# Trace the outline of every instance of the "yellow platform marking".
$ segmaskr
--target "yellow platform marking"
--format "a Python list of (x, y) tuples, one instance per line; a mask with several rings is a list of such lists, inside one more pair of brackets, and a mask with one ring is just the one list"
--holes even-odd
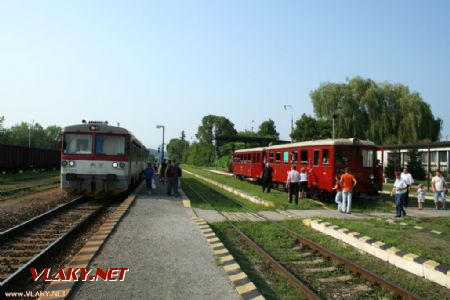
[(187, 208), (191, 207), (191, 204), (189, 200), (182, 200), (183, 204), (183, 206)]
[(234, 259), (233, 256), (229, 255), (228, 256), (222, 257), (219, 259), (223, 262), (225, 262), (230, 261)]
[(236, 281), (247, 278), (247, 275), (243, 272), (233, 275), (230, 275), (229, 277), (231, 281)]
[(215, 237), (214, 238), (208, 239), (207, 239), (210, 244), (214, 242), (216, 242), (220, 241), (219, 238)]
[(236, 287), (236, 291), (237, 290), (239, 294), (244, 294), (251, 291), (256, 290), (256, 286), (251, 282), (248, 283), (242, 286)]
[(223, 243), (219, 242), (215, 243), (212, 243), (209, 245), (213, 248), (224, 246)]
[(222, 250), (217, 250), (213, 251), (215, 253), (213, 254), (220, 255), (221, 254), (228, 253), (228, 250), (226, 249), (220, 249)]
[(207, 237), (208, 238), (216, 236), (215, 233), (207, 233), (209, 234), (204, 234), (206, 238)]
[(224, 267), (225, 271), (234, 271), (232, 270), (240, 269), (240, 266), (236, 263), (232, 264), (229, 265), (225, 266)]

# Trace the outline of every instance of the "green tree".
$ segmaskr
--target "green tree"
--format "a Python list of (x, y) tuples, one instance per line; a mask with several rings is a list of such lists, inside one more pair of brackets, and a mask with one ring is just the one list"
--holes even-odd
[(202, 124), (198, 128), (196, 135), (197, 138), (201, 144), (203, 143), (207, 144), (212, 145), (213, 143), (214, 136), (225, 135), (235, 135), (236, 131), (232, 122), (223, 116), (207, 115), (202, 118)]
[(384, 170), (384, 177), (391, 179), (395, 179), (395, 173), (396, 171), (400, 171), (401, 166), (400, 165), (400, 157), (399, 153), (395, 150), (394, 150), (388, 155), (387, 156), (387, 164)]
[(413, 149), (409, 151), (408, 150), (408, 155), (409, 159), (407, 164), (408, 170), (411, 173), (412, 177), (416, 180), (424, 180), (426, 177), (426, 172), (423, 167), (422, 164), (421, 159), (421, 155), (418, 151), (417, 149)]
[(176, 160), (178, 162), (184, 162), (185, 160), (185, 154), (189, 145), (188, 142), (181, 139), (171, 139), (167, 145), (168, 158), (172, 160)]
[(198, 166), (209, 166), (213, 164), (214, 162), (214, 146), (204, 143), (192, 143), (187, 150), (186, 163)]
[(61, 127), (53, 125), (48, 127), (44, 129), (39, 123), (35, 123), (31, 124), (25, 122), (21, 122), (8, 129), (5, 129), (0, 136), (0, 143), (14, 145), (23, 146), (28, 147), (29, 145), (34, 148), (51, 149), (58, 149), (61, 132)]
[(296, 121), (294, 130), (291, 135), (291, 138), (296, 141), (302, 141), (322, 139), (331, 138), (332, 132), (332, 125), (330, 120), (320, 119), (316, 119), (312, 117), (305, 114), (302, 114), (301, 118)]
[(372, 80), (359, 77), (355, 77), (343, 84), (329, 83), (322, 84), (310, 94), (316, 116), (321, 119), (332, 120), (332, 116), (336, 114), (336, 136), (345, 138), (350, 137), (357, 137), (361, 139), (369, 139), (379, 144), (412, 143), (428, 140), (435, 141), (439, 139), (442, 126), (442, 120), (434, 117), (429, 105), (415, 92), (411, 92), (407, 86), (399, 84), (377, 83)]
[(279, 134), (276, 130), (276, 127), (274, 121), (271, 119), (268, 120), (263, 122), (262, 122), (257, 133), (257, 135), (262, 136), (267, 136), (272, 137), (278, 140), (279, 138)]

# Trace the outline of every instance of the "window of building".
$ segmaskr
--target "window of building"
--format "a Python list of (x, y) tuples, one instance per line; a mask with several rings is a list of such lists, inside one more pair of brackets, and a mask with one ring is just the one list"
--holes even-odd
[(301, 150), (301, 164), (308, 164), (308, 150)]
[(436, 165), (437, 163), (437, 152), (430, 152), (430, 159), (431, 165)]
[(278, 164), (280, 164), (281, 160), (281, 152), (276, 152), (276, 157), (275, 157), (277, 165)]
[(439, 160), (441, 165), (447, 165), (447, 151), (439, 151)]
[(329, 164), (329, 149), (324, 149), (323, 152), (322, 164), (327, 165)]
[(314, 166), (315, 166), (319, 165), (320, 157), (320, 150), (314, 150), (313, 158), (313, 162)]

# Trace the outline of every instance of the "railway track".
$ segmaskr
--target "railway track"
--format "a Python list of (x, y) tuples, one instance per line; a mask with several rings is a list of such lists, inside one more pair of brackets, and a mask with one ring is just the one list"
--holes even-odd
[[(277, 272), (283, 276), (308, 299), (360, 299), (363, 293), (365, 299), (379, 299), (381, 295), (389, 294), (397, 298), (406, 299), (420, 299), (418, 296), (354, 263), (343, 257), (302, 236), (279, 223), (268, 219), (256, 212), (253, 213), (276, 226), (290, 238), (291, 247), (290, 251), (296, 252), (292, 259), (283, 261), (278, 261), (250, 237), (236, 227), (226, 215), (218, 211), (235, 231), (239, 234), (241, 239), (271, 266)], [(194, 194), (214, 208), (213, 204), (202, 194), (193, 189), (188, 187)]]
[(51, 267), (48, 263), (49, 258), (56, 253), (55, 250), (59, 248), (61, 244), (70, 239), (82, 226), (86, 224), (101, 212), (107, 205), (108, 201), (95, 201), (87, 197), (79, 197), (66, 204), (57, 207), (47, 212), (14, 227), (0, 233), (0, 290), (10, 288), (14, 286), (16, 288), (18, 283), (23, 284), (30, 276), (29, 268)]

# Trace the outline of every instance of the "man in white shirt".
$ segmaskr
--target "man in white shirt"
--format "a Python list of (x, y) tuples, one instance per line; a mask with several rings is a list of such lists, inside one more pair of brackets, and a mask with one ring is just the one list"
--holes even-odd
[(300, 177), (300, 173), (296, 170), (296, 166), (292, 165), (291, 169), (288, 173), (286, 187), (288, 189), (289, 193), (289, 203), (292, 203), (292, 197), (294, 194), (295, 198), (295, 202), (298, 206), (298, 198)]
[(435, 207), (438, 211), (439, 207), (438, 202), (440, 197), (442, 203), (442, 209), (446, 210), (446, 203), (445, 194), (447, 190), (447, 185), (444, 178), (441, 174), (440, 171), (436, 171), (436, 176), (432, 178), (432, 189), (434, 193), (434, 199)]
[(393, 189), (391, 192), (391, 196), (395, 195), (396, 213), (396, 217), (406, 216), (406, 213), (403, 206), (404, 197), (405, 197), (407, 189), (408, 188), (406, 183), (404, 179), (401, 178), (401, 175), (399, 171), (395, 172), (396, 180), (394, 184)]
[(404, 207), (408, 207), (409, 199), (409, 193), (410, 187), (414, 182), (414, 180), (411, 174), (409, 173), (407, 168), (406, 167), (403, 170), (402, 174), (401, 172), (401, 178), (404, 180), (408, 187), (407, 186), (406, 194), (404, 197)]

